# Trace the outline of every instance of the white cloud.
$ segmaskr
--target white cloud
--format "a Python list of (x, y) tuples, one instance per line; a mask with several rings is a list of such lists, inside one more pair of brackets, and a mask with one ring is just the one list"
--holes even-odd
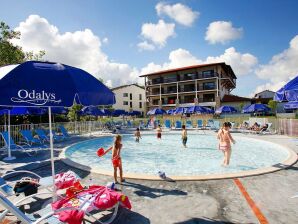
[(143, 37), (159, 47), (163, 47), (166, 45), (167, 39), (175, 35), (175, 24), (173, 23), (166, 23), (162, 20), (159, 20), (157, 24), (151, 23), (145, 23), (142, 25), (142, 29), (141, 34)]
[(297, 64), (298, 60), (298, 34), (290, 41), (289, 48), (278, 54), (273, 56), (268, 64), (260, 65), (255, 71), (256, 75), (260, 78), (268, 81), (266, 84), (258, 86), (253, 93), (256, 93), (266, 89), (276, 91), (292, 79), (298, 75), (298, 68)]
[(194, 65), (198, 64), (211, 63), (224, 62), (232, 67), (233, 71), (235, 72), (236, 76), (246, 75), (252, 72), (258, 61), (256, 57), (248, 53), (243, 54), (236, 51), (236, 49), (232, 47), (225, 50), (224, 54), (214, 57), (208, 57), (204, 60), (198, 58), (193, 55), (189, 51), (180, 48), (170, 52), (169, 57), (169, 61), (159, 65), (152, 62), (150, 63), (141, 70), (141, 74), (144, 74), (158, 71), (167, 69), (180, 67)]
[(147, 42), (148, 41), (145, 41), (138, 43), (138, 45), (137, 45), (140, 51), (145, 50), (151, 51), (155, 49), (155, 46), (154, 45)]
[(174, 4), (175, 5), (171, 5), (164, 3), (161, 2), (157, 4), (155, 8), (156, 8), (157, 13), (159, 16), (163, 15), (167, 15), (178, 23), (183, 25), (186, 26), (191, 26), (199, 15), (199, 12), (194, 11), (189, 7), (180, 3)]
[(143, 81), (138, 76), (136, 68), (133, 68), (127, 64), (112, 62), (105, 53), (101, 49), (101, 39), (93, 33), (90, 29), (87, 29), (80, 31), (60, 33), (58, 28), (55, 26), (50, 24), (46, 19), (36, 15), (30, 15), (25, 21), (20, 23), (16, 30), (21, 31), (21, 39), (13, 41), (22, 47), (26, 51), (34, 51), (45, 50), (46, 54), (44, 58), (46, 60), (60, 62), (84, 69), (96, 77), (101, 78), (107, 82), (107, 84), (115, 86), (134, 82)]
[(272, 83), (266, 83), (262, 85), (257, 86), (255, 90), (248, 96), (250, 97), (254, 97), (255, 94), (263, 91), (266, 90), (274, 91), (274, 92), (278, 90), (286, 84), (286, 83), (284, 80), (283, 82), (279, 82), (274, 84)]
[(256, 70), (256, 74), (259, 78), (269, 80), (273, 83), (275, 83), (288, 80), (297, 76), (298, 72), (298, 35), (296, 35), (290, 42), (289, 48), (278, 54), (273, 56), (269, 63), (264, 65), (260, 65), (258, 69)]
[(240, 76), (245, 75), (253, 71), (258, 62), (258, 60), (254, 55), (247, 53), (242, 54), (242, 53), (235, 51), (237, 50), (233, 47), (232, 47), (225, 50), (224, 54), (220, 55), (221, 56), (211, 57), (212, 56), (206, 58), (205, 62), (209, 63), (218, 62), (224, 62), (227, 64), (231, 65), (236, 75), (236, 76)]
[(110, 43), (109, 42), (109, 40), (106, 36), (105, 39), (104, 37), (102, 42), (106, 44)]
[(232, 24), (232, 22), (222, 21), (216, 21), (211, 23), (210, 23), (207, 29), (205, 37), (205, 40), (212, 44), (220, 43), (223, 44), (228, 43), (229, 41), (241, 38), (243, 34), (243, 28), (234, 28)]

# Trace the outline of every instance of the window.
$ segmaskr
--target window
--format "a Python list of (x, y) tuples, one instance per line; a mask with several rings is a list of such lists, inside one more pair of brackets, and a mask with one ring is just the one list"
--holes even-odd
[(132, 100), (132, 93), (130, 93), (130, 100)]
[(128, 101), (123, 101), (123, 105), (128, 105)]
[(128, 97), (128, 93), (123, 93), (123, 97)]
[(139, 94), (139, 100), (142, 100), (142, 94)]
[(207, 83), (203, 83), (203, 89), (206, 90), (212, 90), (216, 88), (215, 86), (215, 82), (205, 82)]
[(132, 102), (130, 102), (130, 108), (132, 108)]
[(142, 108), (142, 102), (139, 102), (139, 108)]
[(167, 87), (167, 93), (176, 93), (177, 91), (177, 86), (169, 86), (171, 87)]
[(202, 72), (203, 78), (209, 78), (214, 76), (214, 71), (212, 70), (206, 70), (208, 71), (204, 71)]
[(195, 76), (197, 75), (190, 73), (188, 74), (184, 74), (184, 80), (190, 80), (195, 79)]
[(154, 99), (152, 102), (153, 105), (158, 105), (159, 104), (159, 100), (158, 99)]
[(214, 102), (215, 100), (215, 95), (213, 94), (204, 94), (203, 97), (203, 102)]

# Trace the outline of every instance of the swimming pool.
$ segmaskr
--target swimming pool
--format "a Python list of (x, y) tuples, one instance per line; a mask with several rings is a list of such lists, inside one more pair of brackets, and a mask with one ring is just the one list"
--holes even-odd
[[(155, 134), (149, 134), (143, 135), (139, 143), (135, 142), (134, 136), (130, 135), (123, 135), (123, 143), (122, 158), (124, 173), (130, 173), (142, 175), (157, 175), (157, 171), (163, 171), (169, 176), (191, 176), (219, 174), (227, 174), (255, 170), (261, 168), (270, 167), (276, 164), (280, 163), (288, 158), (289, 152), (283, 147), (277, 144), (266, 141), (240, 136), (234, 136), (236, 144), (232, 146), (232, 154), (230, 167), (221, 167), (223, 156), (222, 152), (218, 150), (216, 135), (200, 135), (195, 132), (188, 132), (188, 138), (187, 149), (182, 146), (180, 133), (171, 132), (163, 135), (161, 140), (157, 140)], [(113, 141), (112, 135), (98, 138), (81, 142), (68, 147), (65, 152), (65, 156), (74, 162), (97, 169), (112, 171), (111, 158), (111, 153), (99, 158), (96, 154), (97, 148), (102, 147), (106, 149), (112, 145)]]

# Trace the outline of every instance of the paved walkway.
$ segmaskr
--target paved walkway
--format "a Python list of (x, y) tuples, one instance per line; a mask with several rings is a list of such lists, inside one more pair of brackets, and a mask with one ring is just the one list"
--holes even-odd
[[(214, 223), (274, 223), (278, 224), (282, 223), (293, 224), (298, 223), (298, 198), (290, 198), (298, 193), (298, 163), (287, 169), (272, 173), (253, 177), (239, 178), (236, 182), (232, 179), (203, 181), (180, 181), (176, 182), (156, 181), (129, 180), (120, 187), (129, 197), (133, 207), (132, 211), (121, 209), (114, 223), (125, 224), (140, 223), (175, 223), (184, 224), (201, 223), (205, 224)], [(18, 159), (9, 164), (0, 161), (0, 172), (4, 172), (8, 169), (15, 167), (19, 169), (29, 169), (43, 176), (50, 176), (49, 151), (44, 151), (34, 158), (29, 159), (17, 154)], [(94, 174), (68, 167), (60, 161), (56, 161), (56, 172), (65, 171), (71, 169), (78, 173), (86, 184), (90, 183), (103, 184), (112, 181), (112, 177)], [(286, 145), (298, 152), (298, 142), (285, 136), (278, 136), (255, 136), (258, 138), (264, 138), (270, 141)], [(66, 144), (82, 140), (83, 138), (76, 138)], [(59, 149), (57, 149), (55, 154), (59, 155)], [(62, 144), (56, 148), (64, 147)]]

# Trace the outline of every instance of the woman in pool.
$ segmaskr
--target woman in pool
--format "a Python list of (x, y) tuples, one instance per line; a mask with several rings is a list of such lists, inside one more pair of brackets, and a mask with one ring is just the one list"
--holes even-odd
[(223, 151), (224, 155), (223, 166), (228, 166), (230, 161), (231, 153), (231, 141), (234, 145), (235, 144), (235, 140), (232, 137), (229, 131), (231, 127), (231, 124), (228, 122), (224, 122), (223, 126), (218, 132), (217, 138), (219, 139), (219, 149)]
[(186, 126), (184, 125), (182, 125), (182, 142), (184, 147), (186, 148), (187, 146), (186, 147), (187, 139), (187, 133)]
[(104, 154), (105, 154), (111, 150), (112, 150), (112, 162), (114, 170), (114, 179), (116, 184), (118, 183), (117, 178), (117, 168), (119, 168), (120, 176), (120, 181), (121, 183), (125, 181), (125, 180), (123, 177), (123, 173), (121, 157), (120, 155), (121, 151), (122, 145), (121, 141), (122, 139), (121, 135), (116, 135), (115, 138), (113, 146), (107, 150)]
[(160, 125), (159, 124), (156, 130), (157, 132), (157, 139), (161, 139), (161, 134), (162, 130)]

